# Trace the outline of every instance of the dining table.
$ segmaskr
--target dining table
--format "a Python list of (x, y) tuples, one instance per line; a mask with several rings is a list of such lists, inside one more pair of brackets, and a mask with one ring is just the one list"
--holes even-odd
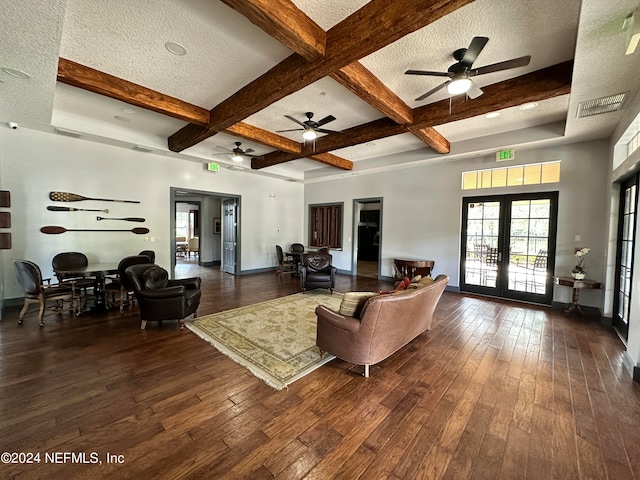
[(105, 277), (111, 275), (118, 273), (118, 263), (90, 263), (86, 266), (82, 267), (65, 268), (61, 269), (54, 269), (54, 273), (67, 277), (73, 277), (94, 278), (94, 305), (89, 311), (93, 313), (102, 313), (108, 310), (104, 289)]

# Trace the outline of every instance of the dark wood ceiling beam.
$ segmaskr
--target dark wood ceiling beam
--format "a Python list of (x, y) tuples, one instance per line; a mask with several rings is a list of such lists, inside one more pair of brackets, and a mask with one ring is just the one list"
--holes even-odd
[(450, 142), (432, 127), (417, 128), (415, 127), (409, 127), (409, 131), (422, 141), (432, 148), (438, 153), (442, 154), (446, 154), (450, 153)]
[(221, 0), (226, 4), (241, 14), (254, 24), (287, 47), (301, 56), (308, 61), (314, 61), (323, 57), (325, 52), (326, 32), (303, 12), (290, 0)]
[(59, 58), (57, 80), (63, 83), (96, 93), (133, 105), (189, 122), (196, 128), (201, 129), (209, 123), (209, 114), (208, 110), (114, 76), (63, 58)]
[[(413, 114), (414, 123), (410, 127), (397, 124), (388, 118), (381, 119), (348, 129), (338, 133), (319, 138), (315, 144), (315, 153), (319, 154), (407, 132), (410, 128), (421, 129), (485, 114), (494, 111), (534, 101), (539, 101), (570, 93), (573, 61), (563, 63), (491, 85), (483, 87), (484, 94), (478, 98), (471, 100), (454, 99), (449, 113), (449, 99), (414, 109)], [(300, 155), (284, 152), (274, 152), (252, 162), (252, 169), (258, 169), (308, 156), (307, 146)]]
[(349, 160), (339, 157), (330, 153), (323, 153), (321, 154), (317, 154), (309, 155), (308, 158), (327, 165), (345, 170), (353, 170), (353, 163)]
[(239, 122), (224, 130), (223, 132), (236, 136), (280, 150), (291, 153), (302, 153), (302, 148), (301, 143), (289, 139), (272, 132), (253, 126), (243, 122)]
[(395, 0), (391, 3), (387, 0), (373, 0), (329, 30), (327, 34), (325, 55), (319, 61), (307, 62), (303, 57), (296, 53), (287, 58), (257, 79), (249, 83), (210, 111), (210, 123), (206, 132), (187, 126), (172, 135), (169, 139), (169, 148), (173, 151), (181, 151), (200, 142), (209, 134), (213, 135), (217, 131), (223, 130), (310, 84), (431, 23), (474, 1), (475, 0)]
[(388, 117), (401, 124), (410, 124), (412, 121), (412, 109), (365, 67), (359, 62), (354, 62), (349, 65), (331, 74), (331, 77), (373, 107)]

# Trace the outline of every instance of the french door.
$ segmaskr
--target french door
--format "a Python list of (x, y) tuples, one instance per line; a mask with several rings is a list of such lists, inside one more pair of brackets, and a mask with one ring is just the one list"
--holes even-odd
[(463, 198), (460, 290), (543, 304), (551, 304), (553, 295), (553, 278), (557, 222), (558, 192), (537, 193)]
[(638, 198), (638, 176), (637, 174), (621, 185), (621, 193), (619, 213), (617, 254), (616, 269), (616, 295), (614, 299), (614, 310), (613, 323), (616, 328), (625, 339), (628, 335), (632, 282), (632, 273), (634, 257), (635, 236)]

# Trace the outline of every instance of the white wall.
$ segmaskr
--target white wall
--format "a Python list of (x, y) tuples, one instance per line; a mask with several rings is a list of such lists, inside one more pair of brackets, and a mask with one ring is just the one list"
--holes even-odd
[[(461, 221), (462, 196), (472, 196), (537, 191), (559, 191), (559, 206), (556, 263), (556, 275), (568, 275), (575, 264), (574, 250), (576, 246), (591, 248), (587, 266), (590, 278), (604, 280), (606, 236), (608, 221), (608, 200), (607, 173), (609, 166), (608, 142), (603, 140), (563, 146), (516, 152), (516, 160), (508, 164), (521, 164), (562, 160), (560, 184), (466, 191), (463, 195), (461, 188), (461, 175), (463, 171), (496, 167), (495, 158), (480, 158), (464, 161), (446, 162), (374, 174), (365, 174), (332, 181), (308, 184), (305, 189), (305, 212), (309, 204), (333, 202), (345, 202), (343, 251), (332, 251), (335, 265), (340, 269), (351, 270), (352, 258), (352, 227), (353, 223), (352, 200), (356, 198), (383, 197), (382, 230), (382, 275), (391, 276), (393, 272), (393, 258), (403, 256), (435, 259), (435, 273), (445, 273), (450, 276), (450, 286), (459, 286)], [(602, 308), (602, 291), (584, 291), (581, 295), (581, 304)], [(567, 303), (571, 300), (571, 289), (556, 286), (554, 300)], [(578, 243), (574, 239), (578, 234), (582, 237)]]
[[(4, 287), (5, 300), (23, 296), (16, 282), (12, 263), (15, 259), (26, 258), (39, 264), (45, 276), (52, 276), (51, 259), (59, 251), (82, 251), (91, 261), (114, 262), (145, 249), (155, 249), (158, 263), (169, 270), (172, 251), (170, 241), (170, 187), (237, 195), (241, 197), (240, 239), (242, 251), (240, 270), (248, 271), (276, 266), (274, 244), (302, 237), (303, 199), (303, 185), (251, 173), (223, 169), (215, 174), (204, 171), (202, 164), (151, 153), (144, 153), (22, 128), (17, 130), (0, 129), (0, 189), (9, 190), (12, 196), (13, 248), (4, 252), (0, 282)], [(140, 204), (87, 201), (68, 203), (69, 207), (109, 209), (109, 217), (133, 216), (146, 218), (145, 224), (110, 221), (96, 221), (96, 212), (52, 212), (45, 210), (48, 204), (65, 204), (49, 201), (49, 191), (67, 191), (90, 197), (141, 200)], [(44, 235), (39, 229), (46, 225), (58, 225), (66, 228), (127, 229), (144, 226), (150, 229), (148, 236), (125, 232), (69, 232), (58, 235)]]

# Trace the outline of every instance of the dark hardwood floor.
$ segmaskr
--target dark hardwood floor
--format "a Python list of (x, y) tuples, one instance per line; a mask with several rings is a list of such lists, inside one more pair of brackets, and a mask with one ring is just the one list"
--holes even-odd
[[(177, 322), (151, 323), (141, 332), (136, 311), (74, 318), (49, 312), (43, 329), (38, 327), (35, 306), (21, 327), (16, 324), (18, 309), (9, 309), (0, 325), (0, 441), (4, 452), (40, 453), (40, 464), (0, 464), (0, 478), (59, 479), (217, 479), (221, 478), (348, 479), (486, 478), (491, 479), (640, 479), (640, 389), (623, 366), (623, 346), (614, 334), (596, 323), (547, 308), (445, 292), (437, 309), (433, 328), (382, 363), (372, 367), (369, 380), (361, 376), (362, 368), (336, 359), (282, 391), (275, 391), (191, 333), (179, 330)], [(184, 277), (198, 271), (203, 277), (202, 315), (287, 295), (299, 290), (296, 278), (278, 278), (272, 273), (233, 277), (213, 269), (198, 269), (194, 262), (177, 266), (177, 276)], [(388, 283), (339, 275), (337, 291), (389, 289)], [(103, 464), (81, 463), (62, 452), (76, 452)]]

